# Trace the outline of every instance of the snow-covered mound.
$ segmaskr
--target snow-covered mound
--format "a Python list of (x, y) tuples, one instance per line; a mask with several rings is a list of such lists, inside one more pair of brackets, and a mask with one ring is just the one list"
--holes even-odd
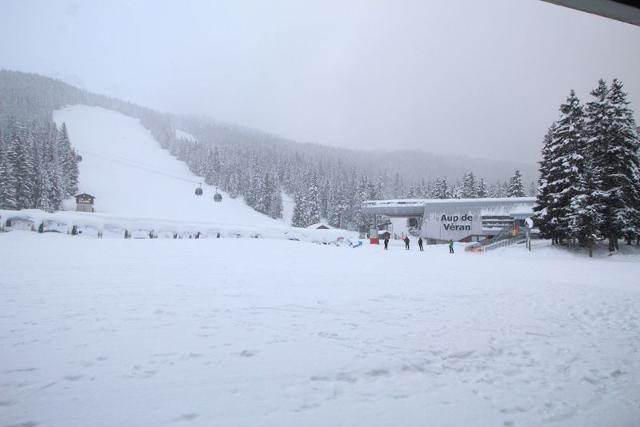
[(95, 212), (132, 217), (164, 219), (180, 221), (198, 221), (225, 224), (263, 226), (281, 225), (281, 223), (257, 212), (246, 205), (242, 199), (232, 199), (224, 192), (221, 204), (213, 201), (215, 189), (203, 184), (204, 193), (203, 197), (196, 197), (193, 192), (202, 178), (194, 176), (184, 163), (171, 156), (136, 119), (103, 108), (77, 105), (54, 111), (54, 120), (59, 125), (66, 123), (72, 144), (84, 159), (80, 164), (80, 175), (79, 190), (96, 196)]

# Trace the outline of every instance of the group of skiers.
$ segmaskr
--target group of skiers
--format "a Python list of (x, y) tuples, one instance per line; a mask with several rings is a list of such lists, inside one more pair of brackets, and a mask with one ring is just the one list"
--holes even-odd
[[(406, 237), (403, 239), (405, 246), (405, 250), (410, 250), (410, 240), (408, 236), (404, 236)], [(449, 253), (454, 253), (454, 244), (453, 240), (448, 240)], [(388, 251), (388, 247), (389, 241), (390, 239), (388, 235), (383, 239), (384, 245), (384, 249)], [(423, 241), (422, 237), (419, 237), (418, 240), (419, 251), (424, 251), (423, 245)]]

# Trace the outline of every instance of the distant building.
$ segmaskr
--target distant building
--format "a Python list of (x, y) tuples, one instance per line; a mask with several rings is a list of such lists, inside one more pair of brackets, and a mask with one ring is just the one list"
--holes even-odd
[(76, 211), (85, 212), (95, 212), (94, 208), (94, 204), (95, 196), (86, 193), (82, 193), (75, 196), (76, 202)]
[(503, 233), (517, 232), (523, 226), (526, 219), (533, 215), (533, 208), (536, 201), (535, 197), (515, 198), (450, 199), (418, 199), (365, 201), (362, 206), (364, 213), (389, 217), (409, 218), (413, 219), (412, 225), (416, 235), (425, 238), (430, 243), (444, 242), (449, 240), (462, 241), (479, 241)]
[(331, 227), (328, 225), (321, 223), (317, 223), (306, 227), (306, 228), (311, 229), (331, 229), (334, 227)]

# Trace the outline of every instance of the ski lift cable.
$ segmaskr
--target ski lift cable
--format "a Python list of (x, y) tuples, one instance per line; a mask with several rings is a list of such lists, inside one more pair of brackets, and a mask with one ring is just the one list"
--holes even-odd
[(180, 180), (194, 184), (201, 185), (201, 180), (196, 180), (172, 174), (149, 166), (142, 163), (137, 162), (133, 161), (123, 158), (119, 158), (115, 156), (110, 156), (89, 151), (85, 150), (82, 150), (81, 154), (87, 154), (98, 157), (121, 164), (148, 172), (169, 177), (175, 179)]

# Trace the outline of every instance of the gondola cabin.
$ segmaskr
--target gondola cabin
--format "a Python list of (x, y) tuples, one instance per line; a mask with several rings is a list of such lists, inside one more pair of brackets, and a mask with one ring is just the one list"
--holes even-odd
[(95, 196), (86, 193), (82, 193), (75, 196), (76, 202), (76, 211), (85, 212), (95, 212), (94, 208), (94, 204)]

